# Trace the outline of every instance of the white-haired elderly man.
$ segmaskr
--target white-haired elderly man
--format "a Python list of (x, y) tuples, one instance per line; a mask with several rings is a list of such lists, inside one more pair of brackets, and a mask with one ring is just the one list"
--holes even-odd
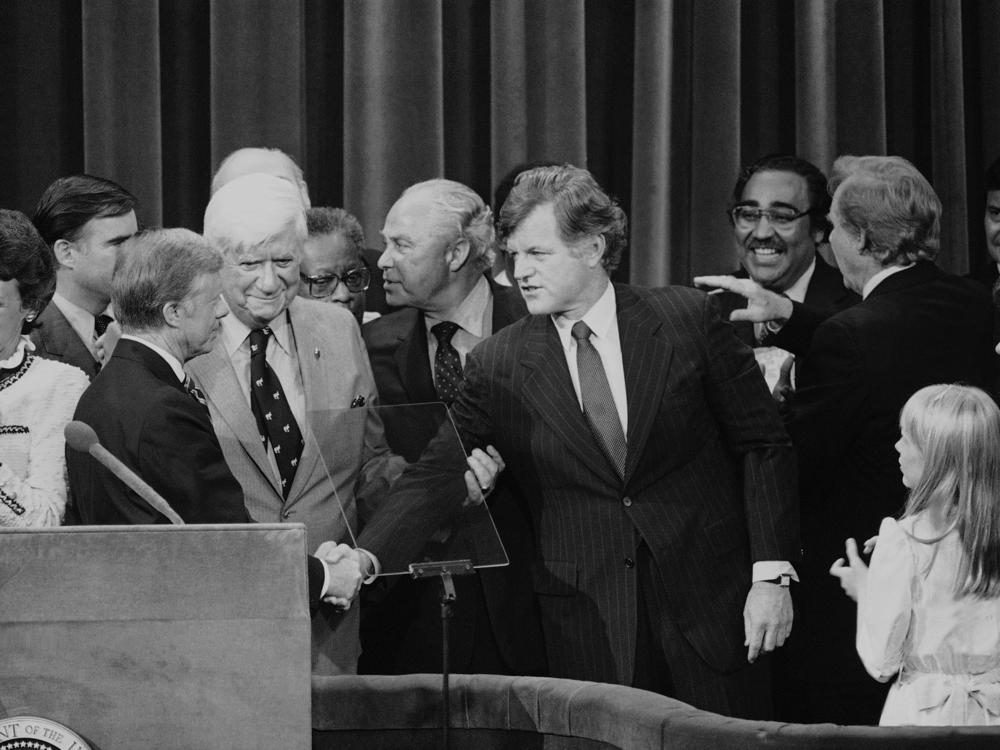
[[(494, 252), (494, 231), (491, 211), (473, 189), (452, 180), (433, 179), (408, 187), (389, 210), (382, 230), (384, 250), (379, 260), (388, 302), (405, 308), (366, 324), (362, 330), (383, 404), (450, 403), (457, 394), (467, 353), (478, 343), (527, 314), (518, 291), (494, 284), (489, 274)], [(527, 518), (501, 486), (489, 505), (511, 561), (509, 568), (480, 571), (476, 579), (459, 579), (455, 626), (449, 642), (452, 666), (456, 671), (508, 674), (544, 674), (546, 667), (540, 627), (527, 566), (532, 556)], [(361, 672), (371, 673), (404, 673), (436, 671), (441, 661), (441, 640), (436, 587), (427, 581), (400, 582), (384, 600), (377, 601), (378, 589), (363, 592)], [(403, 431), (409, 435), (421, 429), (421, 424), (412, 424)]]
[[(223, 254), (222, 295), (231, 314), (222, 320), (221, 332), (210, 353), (189, 362), (189, 370), (207, 397), (212, 420), (229, 467), (244, 489), (248, 511), (256, 521), (305, 523), (310, 551), (325, 540), (349, 541), (348, 523), (357, 531), (357, 516), (367, 516), (364, 503), (398, 475), (399, 463), (389, 455), (373, 412), (358, 420), (337, 420), (337, 429), (330, 429), (337, 410), (374, 405), (377, 393), (357, 324), (346, 308), (297, 297), (300, 258), (306, 237), (306, 222), (302, 199), (294, 185), (287, 180), (259, 173), (233, 179), (215, 192), (205, 212), (204, 237)], [(344, 612), (322, 606), (313, 619), (313, 673), (354, 673), (358, 656), (358, 607)], [(370, 573), (404, 546), (401, 539), (366, 540), (363, 532), (357, 541), (368, 553), (359, 552), (359, 563)], [(466, 477), (470, 495), (477, 499), (480, 485), (491, 486), (490, 459), (481, 452), (474, 459), (477, 477)], [(413, 538), (422, 530), (409, 518), (399, 531)]]

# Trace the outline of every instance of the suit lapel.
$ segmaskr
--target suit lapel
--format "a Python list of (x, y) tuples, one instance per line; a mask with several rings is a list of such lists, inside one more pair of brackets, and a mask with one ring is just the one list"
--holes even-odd
[(261, 442), (256, 422), (238, 381), (231, 362), (225, 351), (220, 338), (216, 346), (208, 353), (190, 361), (186, 368), (196, 376), (209, 404), (215, 407), (212, 412), (226, 424), (252, 461), (268, 480), (276, 493), (281, 494), (265, 450)]
[(422, 313), (418, 312), (414, 317), (414, 323), (410, 330), (401, 332), (400, 343), (394, 354), (395, 364), (403, 387), (410, 403), (432, 402), (438, 400), (432, 377), (428, 353), (428, 345), (425, 321)]
[(632, 289), (623, 285), (616, 285), (617, 316), (625, 377), (628, 406), (628, 448), (625, 477), (627, 485), (642, 455), (653, 424), (657, 416), (674, 349), (661, 333), (662, 321), (648, 304), (642, 301)]
[(525, 400), (556, 435), (559, 442), (576, 455), (579, 460), (612, 483), (619, 484), (621, 480), (595, 439), (579, 405), (572, 383), (564, 352), (554, 325), (548, 316), (533, 316), (529, 323), (521, 364), (526, 371), (523, 395)]
[(317, 421), (313, 415), (313, 410), (330, 410), (330, 404), (350, 403), (349, 399), (345, 401), (330, 393), (341, 381), (332, 370), (338, 352), (329, 351), (325, 343), (331, 340), (329, 336), (323, 337), (311, 317), (301, 310), (297, 300), (293, 300), (288, 310), (298, 365), (305, 395), (306, 425), (301, 426), (305, 444), (287, 500), (290, 505), (298, 498), (307, 479), (312, 476), (321, 457), (321, 450), (317, 433)]

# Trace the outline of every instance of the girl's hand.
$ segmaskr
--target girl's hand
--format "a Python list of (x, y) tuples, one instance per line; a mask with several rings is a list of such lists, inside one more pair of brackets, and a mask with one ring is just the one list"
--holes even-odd
[(866, 584), (868, 568), (859, 555), (856, 542), (853, 538), (848, 538), (845, 544), (847, 559), (839, 558), (831, 565), (830, 573), (840, 579), (840, 583), (846, 594), (854, 601), (858, 600), (859, 592)]

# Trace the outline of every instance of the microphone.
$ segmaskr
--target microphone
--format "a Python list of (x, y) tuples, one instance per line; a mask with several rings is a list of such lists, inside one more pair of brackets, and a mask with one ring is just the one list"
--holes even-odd
[(85, 423), (78, 421), (70, 421), (63, 430), (67, 444), (76, 451), (88, 453), (137, 494), (154, 509), (168, 518), (174, 525), (185, 525), (183, 519), (176, 513), (165, 499), (122, 462), (101, 445), (94, 429)]

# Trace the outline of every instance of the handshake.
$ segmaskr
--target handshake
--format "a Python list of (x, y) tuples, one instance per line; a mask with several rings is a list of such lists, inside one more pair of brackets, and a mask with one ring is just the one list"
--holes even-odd
[(361, 550), (353, 548), (346, 544), (329, 541), (320, 545), (314, 555), (324, 563), (326, 571), (326, 585), (321, 597), (323, 601), (342, 610), (347, 610), (358, 593), (364, 580), (374, 573), (373, 564), (368, 554)]

